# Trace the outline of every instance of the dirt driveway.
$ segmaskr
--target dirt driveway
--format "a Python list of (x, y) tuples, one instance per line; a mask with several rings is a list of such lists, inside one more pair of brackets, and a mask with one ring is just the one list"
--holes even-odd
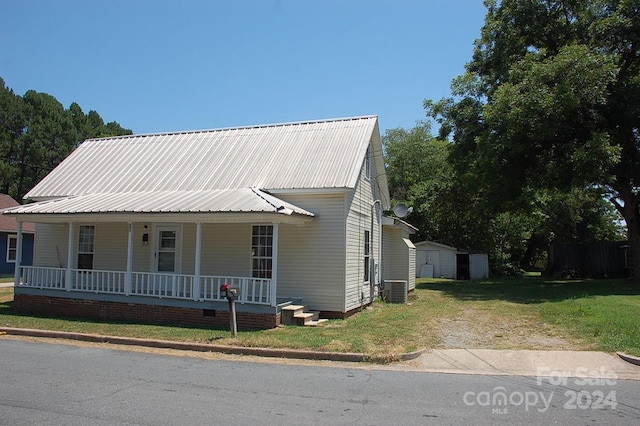
[(489, 313), (471, 305), (465, 305), (455, 317), (442, 318), (437, 321), (437, 326), (441, 341), (437, 348), (442, 349), (520, 349), (543, 350), (587, 350), (592, 349), (584, 342), (567, 336), (549, 324), (541, 323), (538, 318), (522, 312), (518, 317), (508, 316), (504, 317), (496, 316), (494, 312)]

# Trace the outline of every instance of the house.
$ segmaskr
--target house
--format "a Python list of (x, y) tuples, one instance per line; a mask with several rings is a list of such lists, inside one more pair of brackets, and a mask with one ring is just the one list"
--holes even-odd
[[(16, 260), (18, 257), (17, 243), (18, 239), (18, 221), (13, 217), (0, 214), (0, 276), (14, 276)], [(32, 265), (35, 227), (33, 223), (26, 222), (21, 224), (22, 228), (21, 231), (23, 243), (21, 249), (21, 261), (23, 265)], [(20, 205), (12, 197), (6, 194), (0, 194), (0, 212), (6, 209)]]
[(14, 307), (19, 311), (119, 319), (142, 319), (153, 322), (223, 326), (229, 325), (227, 300), (219, 289), (225, 283), (237, 289), (237, 319), (239, 328), (272, 328), (282, 323), (282, 309), (295, 304), (320, 313), (324, 318), (344, 318), (371, 303), (379, 295), (380, 279), (390, 271), (411, 267), (409, 258), (383, 257), (383, 234), (389, 233), (388, 244), (403, 246), (410, 229), (406, 224), (384, 218), (383, 212), (391, 207), (377, 116), (362, 117), (186, 132), (122, 136), (85, 141), (25, 196), (36, 202), (5, 212), (19, 221), (36, 222), (34, 266), (20, 264), (16, 269), (23, 282), (16, 286)]
[(416, 268), (415, 273), (417, 277), (428, 278), (444, 278), (464, 280), (479, 280), (489, 278), (488, 254), (484, 253), (478, 253), (466, 250), (458, 250), (457, 248), (430, 241), (415, 242), (416, 252)]

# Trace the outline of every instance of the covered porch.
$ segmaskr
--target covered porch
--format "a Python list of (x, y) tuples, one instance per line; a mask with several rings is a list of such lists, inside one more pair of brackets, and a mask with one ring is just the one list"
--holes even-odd
[[(237, 312), (277, 314), (282, 301), (278, 299), (278, 262), (280, 226), (302, 226), (313, 218), (312, 214), (258, 190), (250, 189), (251, 193), (213, 194), (229, 196), (245, 206), (218, 205), (214, 211), (199, 212), (189, 207), (180, 212), (175, 206), (156, 211), (119, 211), (113, 207), (91, 212), (81, 197), (68, 198), (71, 208), (59, 200), (23, 206), (10, 212), (18, 219), (18, 246), (22, 244), (22, 221), (37, 223), (38, 241), (34, 266), (25, 266), (16, 258), (15, 279), (15, 295), (37, 296), (138, 305), (144, 304), (200, 310), (204, 315), (226, 309), (227, 300), (219, 288), (226, 283), (238, 291)], [(258, 207), (247, 206), (247, 201), (258, 202)]]
[(225, 284), (238, 290), (237, 302), (273, 306), (277, 304), (275, 280), (270, 278), (194, 275), (167, 273), (137, 272), (57, 268), (49, 267), (21, 266), (15, 284), (16, 289), (28, 288), (130, 296), (140, 296), (200, 301), (227, 301), (226, 296), (221, 296), (220, 287)]

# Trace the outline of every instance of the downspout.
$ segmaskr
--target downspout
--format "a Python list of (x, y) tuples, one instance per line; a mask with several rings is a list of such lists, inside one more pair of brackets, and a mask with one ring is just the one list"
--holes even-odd
[[(373, 303), (374, 299), (376, 284), (379, 288), (382, 265), (381, 261), (382, 243), (381, 220), (379, 217), (378, 222), (379, 227), (378, 238), (378, 255), (376, 260), (374, 257), (372, 264), (370, 267), (370, 303)], [(378, 212), (374, 211), (377, 204), (381, 209), (381, 201), (378, 199), (371, 204), (371, 219), (370, 240), (371, 249), (373, 249), (374, 233), (374, 214)], [(375, 263), (377, 259), (378, 264), (378, 273), (376, 273)], [(374, 276), (371, 276), (372, 272)]]

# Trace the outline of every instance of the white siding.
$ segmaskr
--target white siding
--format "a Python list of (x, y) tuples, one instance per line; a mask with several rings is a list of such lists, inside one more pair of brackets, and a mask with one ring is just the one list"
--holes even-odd
[(66, 268), (67, 264), (68, 230), (67, 224), (45, 224), (40, 223), (36, 224), (36, 237), (35, 241), (33, 266), (54, 267)]
[[(133, 230), (133, 261), (132, 270), (138, 272), (150, 271), (152, 267), (151, 264), (152, 260), (153, 240), (152, 225), (147, 223), (134, 223)], [(128, 236), (125, 236), (125, 240), (121, 242), (121, 249), (126, 252), (127, 240)], [(148, 239), (147, 244), (143, 243), (143, 235), (148, 233)], [(126, 259), (125, 263), (122, 270), (126, 270)], [(101, 223), (100, 226), (104, 226)]]
[[(372, 214), (374, 219), (373, 230), (373, 243), (371, 247), (371, 254), (380, 269), (380, 213), (380, 203), (373, 205), (376, 200), (380, 199), (377, 177), (380, 173), (376, 168), (376, 162), (372, 160), (370, 164), (371, 170), (370, 179), (366, 179), (364, 167), (362, 167), (360, 177), (357, 184), (348, 201), (346, 240), (346, 265), (345, 312), (349, 311), (371, 302), (370, 296), (371, 292), (370, 284), (364, 282), (364, 242), (365, 230), (372, 232), (371, 224)], [(375, 279), (372, 271), (371, 279)]]
[[(251, 276), (251, 246), (252, 224), (204, 224), (202, 228), (202, 248), (201, 275)], [(193, 238), (185, 239), (185, 247), (194, 252), (191, 258), (195, 259), (195, 225), (193, 225)], [(191, 273), (194, 267), (190, 266)], [(194, 265), (193, 261), (189, 262)]]
[(470, 254), (470, 280), (480, 280), (487, 279), (489, 276), (488, 255), (481, 253), (474, 254)]
[(442, 277), (456, 279), (456, 252), (446, 250), (441, 252), (441, 273)]
[(408, 290), (412, 290), (415, 289), (416, 283), (416, 278), (414, 273), (416, 266), (416, 248), (412, 245), (406, 244), (406, 247), (408, 259), (408, 264), (405, 268), (408, 284)]
[(407, 281), (408, 290), (413, 290), (415, 286), (416, 250), (408, 240), (408, 234), (403, 232), (399, 227), (386, 226), (383, 233), (384, 237), (383, 246), (384, 253), (383, 254), (384, 263), (383, 268), (383, 275), (385, 280), (400, 280)]
[[(95, 225), (94, 269), (107, 270), (126, 270), (126, 256), (127, 224), (116, 223)], [(34, 252), (34, 266), (67, 267), (68, 239), (68, 224), (46, 224), (38, 223), (37, 228), (38, 235)], [(80, 225), (94, 225), (88, 222), (81, 224), (74, 224), (74, 257), (73, 262), (74, 268), (77, 263), (78, 238)]]
[(421, 261), (425, 261), (429, 264), (434, 264), (434, 278), (448, 278), (455, 279), (457, 263), (456, 259), (457, 251), (455, 248), (436, 243), (427, 241), (415, 244), (419, 253), (417, 256), (419, 261), (416, 265), (416, 270), (418, 274), (422, 265)]
[(345, 219), (345, 198), (344, 194), (308, 195), (280, 195), (280, 197), (290, 202), (303, 207), (317, 214), (313, 221), (302, 226), (280, 224), (279, 228), (278, 285), (278, 297), (289, 297), (302, 298), (304, 303), (309, 309), (338, 312), (344, 312), (345, 274)]
[[(94, 258), (93, 268), (97, 270), (126, 270), (127, 258), (128, 223), (118, 223), (96, 224), (87, 223), (87, 225), (95, 225)], [(76, 224), (75, 233), (75, 242), (74, 253), (77, 253), (78, 235), (78, 224)], [(134, 249), (140, 247), (140, 241), (134, 241)]]

